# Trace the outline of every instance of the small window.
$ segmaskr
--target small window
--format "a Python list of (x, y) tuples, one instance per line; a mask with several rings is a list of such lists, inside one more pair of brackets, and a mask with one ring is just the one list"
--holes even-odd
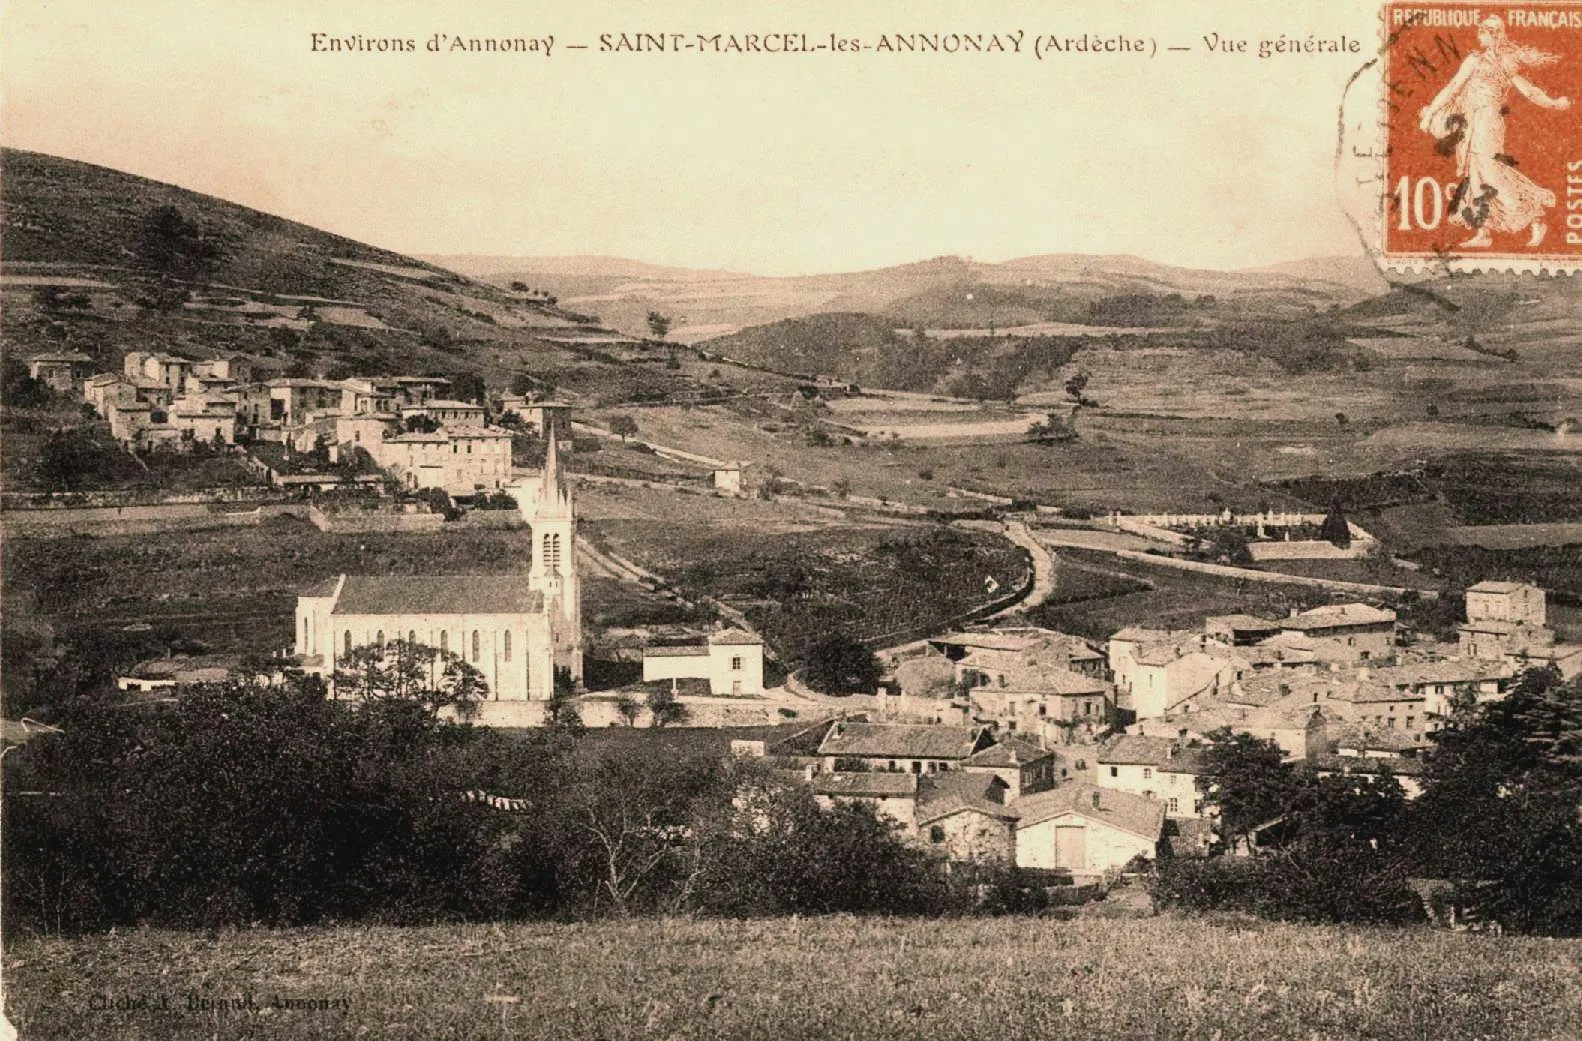
[(945, 842), (945, 830), (942, 825), (936, 824), (930, 826), (930, 841), (937, 844)]
[(1115, 778), (1118, 777), (1118, 767), (1112, 765), (1109, 769), (1111, 778)]
[(730, 669), (733, 671), (743, 671), (743, 658), (740, 656), (732, 656), (730, 664)]
[(1093, 710), (1093, 702), (1084, 702), (1084, 715), (1091, 715)]
[(1152, 779), (1153, 775), (1153, 770), (1149, 767), (1143, 767), (1143, 779), (1146, 780)]
[(1172, 797), (1168, 799), (1168, 813), (1175, 813), (1179, 812), (1179, 799), (1176, 797)]

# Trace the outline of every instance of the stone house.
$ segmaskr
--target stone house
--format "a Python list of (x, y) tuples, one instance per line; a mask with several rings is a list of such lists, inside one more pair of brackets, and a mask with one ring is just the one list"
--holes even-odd
[(1093, 875), (1122, 868), (1135, 859), (1153, 860), (1163, 835), (1166, 816), (1165, 804), (1159, 800), (1072, 780), (1047, 791), (1018, 800), (1015, 861), (1018, 867), (1033, 869), (1067, 869), (1077, 874)]
[(1206, 816), (1204, 797), (1197, 784), (1206, 747), (1160, 736), (1121, 735), (1104, 744), (1096, 755), (1098, 785), (1111, 790), (1128, 792), (1164, 802), (1167, 816), (1173, 818), (1196, 818)]
[(646, 647), (643, 652), (643, 682), (689, 679), (705, 679), (712, 695), (754, 695), (763, 693), (764, 644), (761, 638), (740, 629), (730, 628), (710, 635), (703, 643), (671, 647)]

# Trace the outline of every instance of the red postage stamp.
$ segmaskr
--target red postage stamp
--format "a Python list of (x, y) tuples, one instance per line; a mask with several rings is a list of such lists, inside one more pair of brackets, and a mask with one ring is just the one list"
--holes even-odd
[(1458, 265), (1568, 271), (1582, 267), (1582, 3), (1442, 2), (1390, 3), (1384, 7), (1385, 171), (1380, 219), (1384, 260), (1409, 263), (1453, 261)]

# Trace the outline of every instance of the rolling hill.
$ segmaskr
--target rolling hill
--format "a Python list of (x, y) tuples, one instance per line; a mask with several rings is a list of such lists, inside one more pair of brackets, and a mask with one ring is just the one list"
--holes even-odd
[(112, 369), (132, 349), (176, 350), (197, 357), (236, 351), (251, 357), (260, 371), (298, 375), (410, 373), (473, 374), (500, 389), (520, 374), (567, 394), (619, 399), (625, 390), (687, 382), (684, 375), (634, 370), (628, 355), (650, 353), (588, 317), (554, 306), (541, 296), (509, 291), (418, 260), (195, 192), (81, 162), (9, 149), (0, 154), (4, 213), (3, 243), (6, 350), (13, 357), (68, 345)]

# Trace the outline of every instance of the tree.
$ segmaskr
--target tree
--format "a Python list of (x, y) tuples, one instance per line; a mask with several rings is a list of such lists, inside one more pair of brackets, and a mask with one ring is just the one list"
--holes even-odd
[(1341, 429), (1345, 429), (1349, 423), (1349, 418), (1345, 412), (1336, 412), (1335, 417), (1337, 424)]
[(646, 321), (647, 325), (654, 339), (664, 340), (668, 334), (672, 323), (671, 318), (655, 310), (651, 310), (647, 312)]
[(1483, 704), (1463, 701), (1432, 736), (1435, 745), (1426, 758), (1422, 795), (1409, 809), (1414, 868), (1422, 875), (1450, 879), (1488, 915), (1515, 929), (1561, 935), (1582, 934), (1582, 822), (1576, 808), (1582, 804), (1582, 678), (1564, 682), (1553, 666), (1527, 670), (1504, 699)]
[(633, 727), (642, 711), (642, 704), (634, 697), (629, 694), (623, 693), (617, 697), (615, 708), (617, 713), (625, 722), (628, 727)]
[(1320, 537), (1341, 549), (1347, 549), (1351, 544), (1350, 527), (1338, 502), (1333, 505), (1321, 525), (1320, 532)]
[(1227, 727), (1210, 735), (1214, 743), (1203, 755), (1203, 767), (1197, 778), (1198, 788), (1204, 792), (1206, 804), (1218, 810), (1221, 839), (1228, 847), (1249, 837), (1255, 828), (1285, 813), (1290, 806), (1296, 785), (1290, 772), (1284, 765), (1284, 752), (1272, 741), (1257, 739), (1246, 733), (1231, 734)]
[(575, 698), (575, 684), (569, 669), (556, 667), (554, 674), (550, 698), (546, 706), (546, 723), (551, 730), (574, 736), (581, 734), (585, 728)]
[(396, 640), (387, 644), (365, 644), (340, 657), (334, 675), (335, 695), (356, 698), (366, 702), (408, 702), (417, 704), (436, 716), (443, 708), (454, 708), (463, 719), (472, 713), (477, 702), (487, 697), (488, 687), (480, 672), (456, 653), (405, 640)]
[(140, 262), (164, 279), (197, 280), (209, 272), (224, 254), (221, 243), (188, 218), (175, 206), (165, 205), (150, 211), (141, 224), (134, 246), (134, 253)]
[(451, 393), (455, 400), (480, 404), (487, 400), (487, 389), (484, 379), (475, 372), (460, 372), (448, 376), (451, 386)]
[(680, 702), (670, 688), (661, 686), (650, 691), (646, 698), (646, 706), (650, 711), (654, 726), (660, 728), (684, 721), (688, 713), (686, 706)]
[(610, 431), (619, 436), (624, 444), (630, 436), (636, 436), (639, 432), (637, 423), (633, 417), (625, 413), (612, 416), (609, 422)]
[(1078, 372), (1072, 376), (1065, 382), (1064, 389), (1069, 398), (1079, 403), (1084, 403), (1083, 394), (1090, 379), (1089, 374), (1082, 372)]
[(806, 652), (803, 679), (814, 691), (833, 694), (874, 693), (883, 671), (872, 649), (843, 632), (828, 635), (813, 643)]

